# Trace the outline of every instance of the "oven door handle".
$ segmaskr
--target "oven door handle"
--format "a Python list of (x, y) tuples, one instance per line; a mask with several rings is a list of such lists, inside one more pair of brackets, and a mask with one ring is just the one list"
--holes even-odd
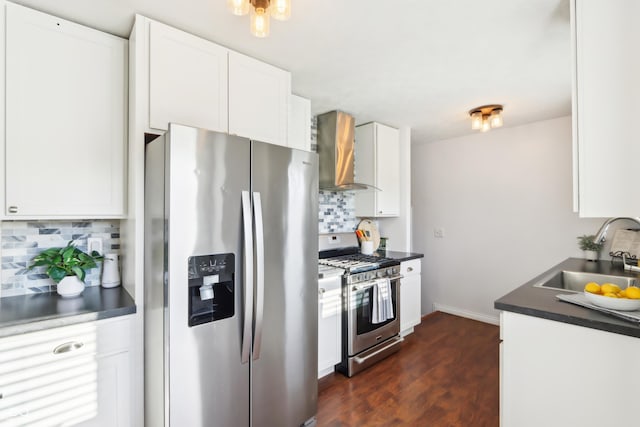
[[(353, 291), (360, 291), (368, 289), (374, 286), (375, 285), (375, 281), (364, 285), (354, 285), (352, 288)], [(397, 276), (392, 276), (387, 278), (391, 281), (401, 279), (405, 276), (399, 275), (395, 275)]]

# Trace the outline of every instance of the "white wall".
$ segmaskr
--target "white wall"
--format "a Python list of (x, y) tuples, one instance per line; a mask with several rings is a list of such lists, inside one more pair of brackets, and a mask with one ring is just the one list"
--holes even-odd
[(380, 235), (389, 239), (387, 243), (387, 249), (406, 252), (411, 251), (412, 244), (411, 243), (412, 236), (411, 229), (411, 128), (402, 126), (399, 131), (400, 167), (400, 193), (399, 204), (400, 202), (399, 216), (394, 218), (381, 218), (377, 221)]
[[(572, 210), (571, 118), (564, 117), (512, 128), (503, 128), (459, 138), (430, 143), (416, 144), (412, 147), (413, 250), (424, 253), (422, 268), (422, 313), (429, 313), (436, 308), (487, 321), (497, 321), (498, 312), (492, 308), (495, 300), (568, 257), (582, 257), (576, 237), (583, 234), (594, 234), (605, 219), (580, 219)], [(444, 238), (434, 238), (435, 227), (444, 229)]]

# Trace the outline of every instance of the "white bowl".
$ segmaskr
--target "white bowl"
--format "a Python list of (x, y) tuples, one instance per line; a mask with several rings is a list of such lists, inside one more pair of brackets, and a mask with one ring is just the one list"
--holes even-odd
[(591, 293), (585, 291), (584, 294), (588, 301), (600, 307), (616, 310), (625, 311), (634, 311), (640, 309), (640, 300), (636, 299), (614, 298), (595, 294)]

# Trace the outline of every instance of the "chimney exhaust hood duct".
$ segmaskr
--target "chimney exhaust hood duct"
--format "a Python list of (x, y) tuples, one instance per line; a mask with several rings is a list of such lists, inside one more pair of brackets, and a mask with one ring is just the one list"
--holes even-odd
[(317, 116), (317, 149), (319, 156), (319, 190), (338, 191), (378, 189), (372, 185), (354, 182), (354, 142), (355, 120), (351, 115), (338, 111), (332, 111)]

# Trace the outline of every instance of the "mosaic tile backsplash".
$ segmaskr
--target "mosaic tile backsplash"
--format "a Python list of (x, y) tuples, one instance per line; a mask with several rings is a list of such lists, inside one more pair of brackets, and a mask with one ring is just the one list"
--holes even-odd
[[(102, 239), (104, 253), (120, 253), (120, 220), (80, 220), (78, 221), (5, 221), (1, 223), (1, 234), (0, 238), (2, 266), (1, 273), (0, 298), (31, 293), (56, 291), (56, 285), (44, 272), (44, 267), (39, 267), (30, 271), (25, 270), (31, 263), (31, 259), (38, 253), (50, 247), (64, 247), (72, 239), (80, 250), (87, 251), (87, 237), (97, 237)], [(100, 286), (100, 267), (87, 272), (85, 282), (87, 286)]]
[(355, 198), (353, 192), (341, 192), (319, 191), (319, 233), (351, 232), (355, 230), (359, 221), (355, 216)]

